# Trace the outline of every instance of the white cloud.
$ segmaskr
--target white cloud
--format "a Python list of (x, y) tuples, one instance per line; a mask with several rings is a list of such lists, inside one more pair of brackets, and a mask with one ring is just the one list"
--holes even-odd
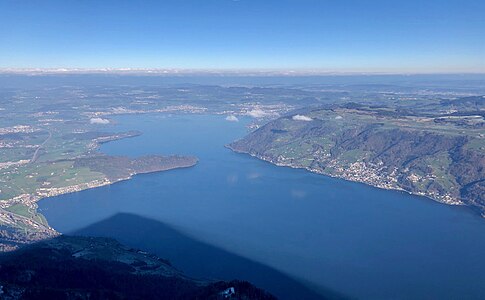
[(232, 115), (228, 116), (224, 119), (231, 122), (238, 122), (239, 120), (236, 116)]
[(248, 115), (254, 118), (261, 118), (266, 116), (269, 114), (264, 111), (258, 108), (252, 110), (247, 112), (247, 116)]
[(91, 124), (108, 124), (111, 122), (107, 119), (99, 118), (91, 118), (90, 121)]
[(301, 115), (297, 114), (292, 117), (293, 120), (300, 121), (312, 121), (313, 119), (307, 116), (303, 115)]
[(117, 108), (113, 108), (112, 111), (115, 113), (121, 114), (129, 111), (126, 108), (122, 107), (115, 107)]

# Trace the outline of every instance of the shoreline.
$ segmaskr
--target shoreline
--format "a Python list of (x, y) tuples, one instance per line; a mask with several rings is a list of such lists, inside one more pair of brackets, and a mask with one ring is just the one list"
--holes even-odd
[[(272, 160), (256, 154), (240, 150), (234, 148), (228, 144), (229, 145), (225, 145), (226, 148), (236, 153), (250, 156), (279, 167), (287, 167), (287, 168), (304, 170), (313, 174), (326, 176), (335, 179), (344, 180), (348, 182), (357, 183), (363, 184), (370, 187), (386, 190), (406, 193), (413, 196), (423, 197), (434, 202), (450, 206), (458, 206), (470, 208), (471, 211), (477, 213), (473, 208), (468, 206), (462, 202), (458, 199), (454, 202), (449, 202), (443, 201), (437, 198), (433, 198), (432, 196), (424, 194), (419, 194), (405, 189), (400, 187), (391, 188), (372, 184), (362, 181), (352, 180), (341, 176), (335, 175), (330, 174), (306, 167), (295, 166), (295, 165), (281, 163), (272, 161)], [(478, 215), (482, 218), (485, 218), (485, 213), (478, 212)]]
[[(42, 213), (38, 211), (38, 202), (53, 197), (79, 192), (111, 185), (132, 179), (136, 175), (155, 173), (168, 171), (178, 169), (190, 168), (196, 166), (198, 162), (198, 158), (193, 157), (193, 162), (178, 166), (161, 168), (157, 170), (134, 172), (127, 177), (114, 180), (110, 180), (106, 178), (103, 180), (97, 180), (85, 183), (59, 188), (54, 193), (46, 195), (40, 195), (22, 194), (13, 198), (3, 201), (10, 204), (9, 207), (13, 205), (20, 204), (25, 205), (36, 216), (40, 216), (40, 221), (33, 218), (12, 212), (0, 206), (0, 219), (9, 227), (11, 232), (0, 235), (0, 253), (15, 250), (20, 246), (58, 236), (62, 234), (49, 225), (48, 221)], [(27, 227), (20, 233), (22, 225)]]

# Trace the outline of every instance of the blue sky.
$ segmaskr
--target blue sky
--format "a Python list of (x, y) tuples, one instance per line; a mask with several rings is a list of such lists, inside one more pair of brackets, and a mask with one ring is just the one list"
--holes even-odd
[(25, 1), (1, 0), (0, 5), (0, 68), (185, 68), (208, 69), (316, 69), (324, 71), (351, 72), (485, 72), (485, 0), (442, 0), (378, 1), (322, 0), (276, 1), (252, 0), (102, 1), (61, 0)]

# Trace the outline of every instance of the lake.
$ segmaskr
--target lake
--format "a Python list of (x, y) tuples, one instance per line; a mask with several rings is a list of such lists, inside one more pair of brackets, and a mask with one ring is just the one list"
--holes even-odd
[[(196, 240), (270, 267), (299, 280), (319, 292), (330, 290), (361, 299), (427, 299), (431, 298), (452, 299), (476, 299), (485, 296), (485, 220), (463, 207), (453, 207), (401, 192), (383, 190), (360, 184), (313, 174), (306, 171), (275, 166), (246, 155), (234, 153), (223, 146), (247, 134), (246, 124), (251, 120), (243, 118), (238, 122), (225, 121), (225, 116), (201, 115), (128, 115), (114, 118), (118, 124), (106, 127), (106, 131), (139, 130), (145, 133), (138, 137), (107, 143), (100, 148), (106, 154), (136, 156), (150, 154), (187, 154), (199, 157), (199, 164), (192, 168), (136, 176), (130, 180), (99, 188), (45, 199), (39, 203), (40, 209), (54, 228), (64, 233), (74, 232), (119, 213), (128, 213), (157, 220)], [(167, 252), (175, 266), (194, 276), (202, 274), (193, 263), (189, 264)], [(131, 245), (150, 249), (150, 245), (132, 239)], [(262, 287), (274, 292), (278, 287), (267, 285)]]

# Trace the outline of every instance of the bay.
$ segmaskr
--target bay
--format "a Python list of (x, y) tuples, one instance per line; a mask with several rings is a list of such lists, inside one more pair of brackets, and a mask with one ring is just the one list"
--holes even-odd
[[(192, 168), (135, 176), (130, 180), (95, 189), (44, 199), (38, 205), (52, 227), (64, 233), (71, 233), (121, 213), (126, 213), (162, 222), (189, 237), (282, 272), (323, 294), (331, 290), (347, 296), (363, 299), (424, 299), (431, 298), (454, 299), (477, 299), (485, 295), (485, 220), (463, 207), (451, 207), (423, 198), (400, 192), (383, 190), (360, 184), (313, 174), (306, 171), (275, 166), (246, 155), (234, 153), (223, 146), (245, 135), (249, 119), (241, 118), (239, 122), (227, 122), (222, 115), (131, 115), (116, 117), (117, 124), (108, 130), (141, 130), (142, 136), (103, 144), (101, 151), (112, 155), (179, 154), (196, 155), (200, 163)], [(167, 250), (167, 258), (187, 273), (196, 276), (202, 276), (204, 270)], [(157, 247), (131, 238), (131, 244), (150, 250)], [(278, 294), (278, 285), (261, 286)], [(239, 273), (226, 270), (225, 277)], [(115, 237), (122, 237), (124, 231), (117, 231)]]

